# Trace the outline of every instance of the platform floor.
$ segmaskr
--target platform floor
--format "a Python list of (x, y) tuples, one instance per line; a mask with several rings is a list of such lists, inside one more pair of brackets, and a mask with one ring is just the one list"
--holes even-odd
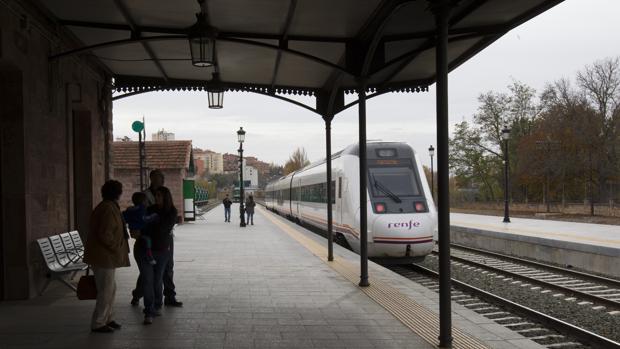
[[(229, 223), (223, 223), (223, 208), (217, 207), (205, 215), (205, 219), (176, 228), (175, 253), (175, 280), (179, 299), (185, 303), (184, 308), (165, 308), (163, 316), (156, 319), (152, 326), (142, 326), (142, 307), (132, 307), (129, 303), (137, 272), (137, 267), (119, 269), (117, 275), (116, 320), (123, 324), (123, 329), (112, 334), (94, 334), (89, 331), (89, 323), (94, 301), (78, 301), (70, 290), (58, 283), (53, 283), (45, 295), (29, 301), (0, 302), (0, 348), (290, 348), (433, 348), (436, 343), (437, 328), (426, 328), (438, 311), (437, 294), (392, 272), (370, 263), (371, 287), (361, 290), (356, 284), (359, 255), (335, 245), (336, 263), (327, 263), (321, 255), (324, 239), (261, 209), (257, 209), (254, 226), (239, 228), (237, 216)], [(535, 343), (453, 302), (456, 348), (542, 348)], [(401, 303), (390, 303), (391, 297)]]
[(454, 213), (450, 214), (451, 225), (464, 227), (526, 236), (543, 237), (555, 240), (583, 244), (608, 247), (620, 250), (620, 226), (611, 225), (557, 221), (545, 219), (510, 218), (511, 223), (503, 223), (503, 217), (496, 216)]

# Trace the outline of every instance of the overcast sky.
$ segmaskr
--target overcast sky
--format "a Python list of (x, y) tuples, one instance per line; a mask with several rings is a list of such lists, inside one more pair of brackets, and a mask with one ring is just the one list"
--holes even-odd
[[(451, 125), (472, 117), (478, 106), (477, 98), (479, 94), (491, 90), (504, 92), (512, 80), (518, 80), (531, 86), (540, 92), (546, 83), (565, 77), (573, 80), (577, 71), (597, 60), (620, 55), (620, 0), (567, 0), (559, 5), (510, 32), (451, 73), (449, 77), (449, 112)], [(226, 93), (223, 110), (212, 110), (207, 108), (206, 94), (195, 92), (153, 92), (122, 99), (114, 103), (114, 138), (126, 136), (137, 139), (130, 126), (133, 121), (145, 117), (148, 136), (150, 141), (150, 133), (162, 128), (175, 134), (177, 139), (188, 139), (193, 141), (194, 146), (224, 153), (235, 153), (238, 146), (236, 132), (241, 125), (247, 132), (244, 147), (247, 155), (253, 155), (264, 161), (283, 164), (297, 146), (305, 148), (312, 162), (324, 157), (324, 124), (319, 116), (304, 109), (272, 98), (250, 93)], [(369, 100), (367, 104), (367, 138), (408, 142), (421, 156), (424, 163), (429, 164), (427, 152), (429, 145), (436, 143), (435, 126), (435, 94), (433, 85), (428, 92), (415, 94), (386, 94)], [(336, 115), (333, 125), (333, 152), (357, 141), (357, 107)]]

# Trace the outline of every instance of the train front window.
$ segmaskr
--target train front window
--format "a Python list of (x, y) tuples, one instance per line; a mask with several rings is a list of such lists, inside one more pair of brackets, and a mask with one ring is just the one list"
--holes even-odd
[(395, 196), (399, 197), (416, 196), (421, 194), (412, 169), (408, 167), (374, 167), (369, 169), (371, 180), (371, 185), (374, 197), (388, 197)]

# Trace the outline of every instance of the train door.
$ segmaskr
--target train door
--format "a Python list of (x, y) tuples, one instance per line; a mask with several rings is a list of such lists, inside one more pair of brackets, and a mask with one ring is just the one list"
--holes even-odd
[(345, 195), (347, 183), (346, 185), (346, 179), (339, 175), (338, 180), (337, 196), (336, 203), (337, 209), (336, 213), (337, 221), (341, 223), (343, 222), (343, 214), (345, 203), (345, 201), (346, 195)]
[(301, 179), (297, 179), (296, 188), (298, 188), (293, 191), (295, 194), (294, 200), (296, 201), (296, 213), (295, 213), (297, 217), (301, 218), (300, 205), (301, 184)]

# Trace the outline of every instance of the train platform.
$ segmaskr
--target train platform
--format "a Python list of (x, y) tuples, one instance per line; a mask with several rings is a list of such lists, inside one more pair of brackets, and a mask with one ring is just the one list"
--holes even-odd
[[(438, 294), (412, 281), (370, 262), (369, 269), (371, 287), (358, 288), (359, 256), (339, 246), (334, 245), (335, 261), (327, 263), (325, 239), (261, 208), (257, 208), (254, 224), (241, 229), (237, 216), (229, 223), (224, 223), (222, 207), (217, 207), (204, 215), (205, 219), (177, 227), (175, 233), (175, 280), (179, 300), (185, 302), (182, 308), (164, 308), (163, 316), (155, 318), (154, 325), (144, 326), (141, 307), (130, 305), (131, 292), (138, 274), (136, 267), (117, 269), (116, 320), (124, 325), (122, 329), (111, 334), (90, 333), (89, 323), (95, 301), (78, 301), (73, 291), (55, 281), (43, 296), (31, 300), (0, 302), (0, 348), (305, 348), (435, 348), (438, 341)], [(453, 303), (454, 348), (543, 348), (537, 344), (458, 304)]]
[(450, 218), (452, 242), (468, 246), (564, 266), (568, 266), (585, 271), (620, 278), (620, 226), (536, 219), (516, 218), (510, 218), (511, 223), (503, 223), (503, 217), (497, 216), (451, 213)]

